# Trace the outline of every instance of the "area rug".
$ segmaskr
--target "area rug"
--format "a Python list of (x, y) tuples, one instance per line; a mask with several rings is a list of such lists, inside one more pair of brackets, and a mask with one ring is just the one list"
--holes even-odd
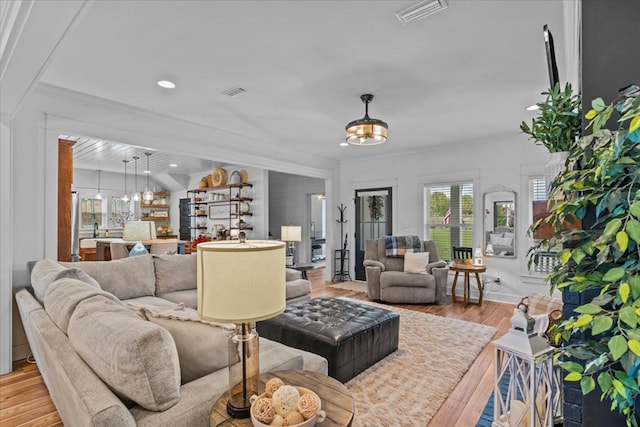
[(400, 314), (399, 349), (345, 384), (353, 394), (356, 405), (356, 415), (353, 427), (405, 427), (426, 426), (481, 351), (497, 331), (494, 327), (414, 311), (370, 302), (351, 299), (342, 297), (351, 301), (373, 305), (394, 311)]
[(344, 282), (333, 283), (329, 286), (336, 288), (352, 291), (367, 293), (367, 283), (362, 281), (348, 281)]

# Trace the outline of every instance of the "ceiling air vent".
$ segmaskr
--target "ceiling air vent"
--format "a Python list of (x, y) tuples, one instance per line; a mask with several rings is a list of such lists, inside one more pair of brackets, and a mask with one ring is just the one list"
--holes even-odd
[(230, 97), (234, 97), (243, 93), (247, 90), (239, 86), (235, 86), (235, 87), (230, 88), (221, 92), (221, 93)]
[(433, 0), (429, 1), (422, 1), (396, 13), (396, 16), (402, 24), (405, 24), (419, 20), (436, 13), (448, 7), (446, 0)]

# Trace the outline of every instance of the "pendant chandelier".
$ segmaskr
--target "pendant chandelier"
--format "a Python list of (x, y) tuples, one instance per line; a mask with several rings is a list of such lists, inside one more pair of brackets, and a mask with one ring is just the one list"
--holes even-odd
[(149, 163), (149, 158), (152, 154), (146, 151), (145, 155), (147, 159), (147, 168), (145, 172), (147, 175), (147, 181), (145, 190), (142, 195), (143, 199), (146, 204), (150, 204), (153, 201), (154, 197), (154, 193), (150, 190), (149, 185), (149, 176), (151, 173)]
[(346, 125), (346, 142), (350, 144), (364, 146), (381, 144), (387, 141), (388, 124), (381, 120), (370, 118), (368, 114), (368, 104), (372, 101), (374, 96), (370, 94), (364, 94), (360, 97), (365, 106), (365, 117), (352, 121)]
[(94, 198), (100, 200), (102, 199), (101, 190), (101, 174), (102, 170), (97, 170), (98, 176), (97, 194), (96, 194)]
[(124, 166), (124, 194), (121, 199), (122, 201), (127, 202), (130, 200), (127, 190), (127, 164), (130, 160), (123, 160)]
[(134, 181), (134, 191), (132, 195), (131, 200), (138, 202), (141, 200), (140, 192), (138, 192), (137, 181), (137, 175), (138, 177), (137, 168), (137, 162), (139, 158), (138, 156), (133, 156), (135, 168)]

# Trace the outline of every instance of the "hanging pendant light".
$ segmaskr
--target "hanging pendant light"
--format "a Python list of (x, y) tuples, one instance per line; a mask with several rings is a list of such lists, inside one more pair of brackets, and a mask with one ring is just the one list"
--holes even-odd
[(362, 119), (358, 119), (351, 122), (345, 127), (346, 131), (346, 142), (353, 145), (362, 145), (360, 146), (377, 145), (386, 142), (387, 138), (388, 124), (381, 120), (368, 117), (368, 104), (372, 101), (374, 96), (370, 94), (364, 94), (360, 97), (365, 106), (365, 115)]
[(137, 186), (137, 175), (138, 177), (137, 168), (137, 162), (139, 158), (138, 156), (133, 156), (135, 168), (134, 181), (134, 191), (131, 198), (132, 201), (138, 202), (141, 200), (141, 196)]
[(102, 199), (101, 190), (101, 174), (102, 170), (97, 170), (98, 176), (97, 194), (96, 194), (94, 198), (100, 200)]
[(149, 178), (151, 171), (150, 172), (149, 162), (149, 158), (152, 154), (146, 151), (145, 155), (147, 159), (147, 168), (145, 172), (147, 175), (147, 181), (145, 190), (143, 193), (143, 198), (144, 202), (148, 204), (152, 202), (154, 198), (154, 193), (150, 190), (149, 185)]
[(122, 201), (127, 202), (130, 200), (127, 190), (127, 164), (130, 160), (123, 160), (124, 166), (124, 194), (121, 199)]

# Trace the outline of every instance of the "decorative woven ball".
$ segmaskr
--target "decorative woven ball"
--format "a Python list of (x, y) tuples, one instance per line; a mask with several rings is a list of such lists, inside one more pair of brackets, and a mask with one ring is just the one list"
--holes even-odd
[(291, 426), (298, 424), (299, 424), (305, 421), (304, 417), (298, 412), (294, 410), (286, 414), (284, 418), (286, 423), (286, 425)]
[(267, 397), (272, 397), (274, 392), (279, 388), (284, 385), (284, 382), (279, 378), (275, 377), (268, 380), (265, 385), (265, 393)]
[(270, 424), (268, 425), (273, 426), (285, 426), (286, 424), (285, 418), (279, 414), (275, 414), (274, 418)]
[(295, 387), (288, 385), (283, 385), (275, 391), (272, 397), (272, 401), (275, 408), (276, 413), (284, 416), (293, 410), (297, 408), (297, 402), (300, 396), (298, 391)]
[(275, 416), (275, 409), (271, 399), (267, 398), (261, 398), (254, 402), (252, 410), (254, 417), (259, 421), (265, 424), (270, 424), (273, 420)]
[(319, 399), (316, 394), (307, 393), (302, 395), (299, 399), (297, 404), (298, 412), (303, 416), (305, 420), (310, 418), (317, 414), (317, 413), (321, 408), (321, 404)]

